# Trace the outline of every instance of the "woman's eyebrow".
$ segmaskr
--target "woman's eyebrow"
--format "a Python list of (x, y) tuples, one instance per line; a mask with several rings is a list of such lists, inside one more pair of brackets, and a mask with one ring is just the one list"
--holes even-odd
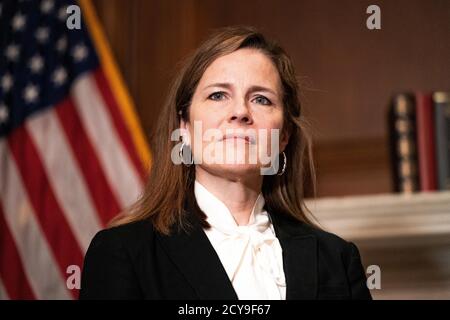
[[(254, 85), (249, 88), (249, 92), (253, 92), (262, 91), (268, 92), (276, 96), (277, 96), (277, 92), (267, 87), (258, 85)], [(233, 86), (231, 83), (215, 83), (208, 85), (203, 89), (205, 90), (212, 87), (216, 87), (223, 88), (231, 90)]]
[(270, 93), (276, 96), (277, 96), (277, 92), (267, 87), (256, 85), (252, 86), (251, 86), (249, 90), (250, 92), (254, 92), (261, 91)]
[(218, 87), (227, 89), (231, 89), (232, 88), (232, 84), (230, 83), (214, 83), (209, 85), (205, 87), (204, 86), (204, 90), (205, 90), (212, 87)]

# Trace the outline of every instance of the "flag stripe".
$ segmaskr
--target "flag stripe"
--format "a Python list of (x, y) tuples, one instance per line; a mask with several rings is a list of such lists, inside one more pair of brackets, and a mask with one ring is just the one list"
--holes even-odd
[[(52, 249), (62, 276), (65, 277), (66, 268), (70, 265), (76, 265), (81, 267), (83, 259), (83, 253), (68, 223), (56, 198), (54, 192), (43, 167), (40, 157), (28, 133), (24, 127), (19, 127), (8, 138), (9, 145), (32, 206), (48, 242)], [(76, 297), (77, 293), (72, 291), (73, 296)]]
[(142, 186), (139, 176), (131, 162), (112, 124), (111, 116), (108, 113), (104, 102), (98, 91), (98, 88), (95, 81), (90, 74), (86, 74), (79, 77), (74, 84), (72, 92), (77, 110), (84, 125), (88, 135), (93, 144), (104, 169), (110, 186), (119, 202), (122, 207), (127, 207), (137, 199), (140, 193)]
[(90, 241), (101, 227), (101, 223), (93, 204), (92, 199), (82, 175), (74, 157), (72, 151), (57, 117), (55, 107), (43, 113), (38, 114), (34, 116), (26, 123), (26, 127), (35, 146), (39, 154), (49, 182), (57, 201), (61, 207), (61, 211), (69, 224), (74, 235), (81, 247), (83, 253), (87, 251)]
[(6, 288), (8, 292), (8, 296), (12, 299), (35, 299), (35, 296), (30, 286), (27, 278), (16, 246), (13, 238), (7, 226), (1, 202), (0, 203), (0, 247), (1, 251), (0, 260), (0, 279), (4, 279), (3, 288), (0, 288), (0, 300), (2, 295), (1, 290), (5, 291), (5, 297), (6, 295)]
[(126, 127), (116, 101), (113, 95), (103, 72), (100, 68), (94, 72), (94, 77), (96, 81), (98, 87), (100, 91), (106, 106), (111, 114), (111, 118), (119, 136), (120, 137), (137, 172), (140, 173), (141, 182), (144, 182), (145, 178), (145, 169), (143, 164), (141, 160), (138, 155), (137, 150), (134, 148), (132, 138), (129, 131)]
[[(46, 299), (58, 299), (70, 297), (63, 278), (47, 241), (39, 223), (36, 219), (37, 216), (33, 209), (14, 160), (4, 140), (0, 140), (0, 167), (3, 171), (3, 176), (0, 182), (0, 195), (3, 206), (3, 212), (6, 223), (14, 239), (28, 279), (31, 287), (37, 298)], [(54, 224), (57, 232), (64, 232), (62, 225)], [(49, 209), (47, 220), (54, 221), (53, 214)], [(62, 237), (59, 238), (55, 237), (56, 243), (63, 241)], [(48, 223), (44, 223), (44, 227), (51, 228)], [(32, 190), (36, 194), (38, 189)], [(65, 251), (70, 254), (70, 251)]]
[(85, 129), (77, 112), (72, 100), (68, 97), (55, 109), (68, 140), (82, 172), (93, 201), (100, 218), (104, 226), (120, 211), (120, 207), (107, 181), (102, 167), (89, 139), (86, 134)]

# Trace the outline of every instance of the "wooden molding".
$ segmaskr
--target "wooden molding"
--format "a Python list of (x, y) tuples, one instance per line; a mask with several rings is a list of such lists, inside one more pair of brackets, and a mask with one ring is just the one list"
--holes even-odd
[(402, 238), (408, 241), (425, 237), (438, 238), (436, 237), (450, 238), (450, 191), (443, 192), (431, 192), (407, 194), (386, 194), (363, 196), (331, 197), (306, 201), (307, 206), (322, 224), (324, 228), (340, 235), (349, 240), (361, 242), (371, 242)]
[(381, 270), (381, 290), (370, 290), (375, 299), (450, 299), (450, 191), (403, 194), (384, 194), (364, 196), (355, 196), (322, 198), (306, 201), (307, 207), (319, 221), (325, 230), (332, 232), (349, 241), (355, 242), (359, 248), (364, 266), (375, 265), (379, 266)]

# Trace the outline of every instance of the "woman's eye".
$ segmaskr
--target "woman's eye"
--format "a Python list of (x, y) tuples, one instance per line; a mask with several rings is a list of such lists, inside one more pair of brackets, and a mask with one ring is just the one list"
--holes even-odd
[(216, 92), (209, 95), (208, 99), (218, 101), (222, 100), (226, 97), (225, 96), (224, 92)]
[(257, 96), (254, 100), (256, 103), (264, 105), (272, 105), (272, 102), (270, 100), (263, 96)]

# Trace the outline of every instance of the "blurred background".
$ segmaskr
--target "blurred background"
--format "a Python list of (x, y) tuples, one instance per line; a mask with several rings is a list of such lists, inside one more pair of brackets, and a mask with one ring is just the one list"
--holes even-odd
[[(337, 1), (323, 0), (241, 1), (237, 0), (221, 1), (128, 1), (94, 0), (95, 5), (134, 100), (146, 134), (150, 135), (167, 88), (180, 60), (192, 51), (214, 28), (237, 24), (252, 25), (279, 42), (293, 59), (302, 89), (302, 104), (314, 130), (314, 150), (318, 180), (318, 199), (309, 202), (310, 208), (324, 226), (359, 245), (365, 266), (376, 265), (381, 269), (381, 289), (371, 290), (374, 298), (391, 299), (450, 299), (450, 194), (438, 187), (421, 187), (416, 179), (416, 187), (399, 191), (395, 143), (390, 133), (389, 111), (394, 97), (399, 93), (424, 94), (450, 90), (450, 0), (418, 0), (378, 1), (351, 0)], [(381, 30), (369, 30), (366, 26), (368, 5), (377, 4), (381, 11)], [(450, 148), (444, 150), (450, 168)], [(424, 154), (434, 151), (424, 150)]]
[[(240, 1), (236, 0), (222, 1), (213, 0), (155, 1), (137, 0), (124, 2), (119, 0), (94, 0), (97, 11), (134, 101), (145, 132), (149, 135), (156, 121), (170, 81), (176, 71), (177, 64), (217, 27), (239, 24), (254, 26), (279, 42), (293, 59), (303, 90), (303, 107), (315, 130), (315, 147), (318, 175), (318, 196), (334, 196), (392, 192), (386, 111), (392, 95), (398, 92), (448, 90), (450, 86), (450, 5), (448, 0), (424, 1), (420, 0), (376, 1), (345, 0), (293, 1)], [(381, 30), (368, 30), (366, 8), (375, 3), (381, 8)]]
[[(334, 0), (246, 0), (92, 0), (70, 1), (36, 0), (31, 2), (3, 1), (0, 7), (1, 46), (0, 68), (0, 288), (0, 299), (76, 298), (79, 287), (76, 268), (68, 270), (68, 266), (81, 266), (83, 255), (94, 233), (104, 227), (109, 219), (136, 199), (145, 181), (151, 154), (150, 140), (170, 83), (180, 63), (216, 28), (236, 24), (254, 26), (283, 46), (294, 62), (301, 88), (303, 112), (312, 125), (314, 154), (318, 181), (318, 198), (308, 197), (307, 204), (324, 228), (358, 244), (375, 299), (450, 299), (450, 19), (450, 0), (398, 0), (394, 1)], [(83, 22), (81, 30), (66, 30), (64, 10), (71, 4), (80, 4)], [(371, 14), (365, 11), (374, 4), (380, 8), (381, 29), (368, 30), (366, 23)]]

